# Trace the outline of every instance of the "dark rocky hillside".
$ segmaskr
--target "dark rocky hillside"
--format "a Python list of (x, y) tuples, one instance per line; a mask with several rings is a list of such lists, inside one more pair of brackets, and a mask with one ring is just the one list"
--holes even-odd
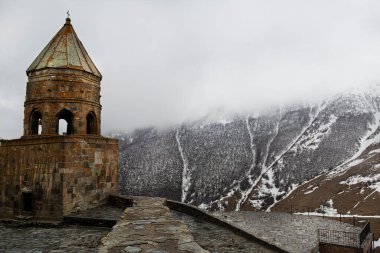
[(256, 115), (210, 116), (195, 122), (187, 123), (165, 130), (159, 130), (153, 128), (138, 130), (130, 134), (120, 134), (116, 135), (120, 140), (120, 185), (123, 194), (162, 196), (194, 204), (204, 208), (237, 210), (246, 209), (266, 209), (287, 196), (299, 186), (321, 174), (331, 171), (350, 161), (371, 144), (379, 140), (379, 123), (380, 87), (373, 87), (359, 92), (349, 92), (333, 97), (319, 105), (298, 105), (273, 109)]

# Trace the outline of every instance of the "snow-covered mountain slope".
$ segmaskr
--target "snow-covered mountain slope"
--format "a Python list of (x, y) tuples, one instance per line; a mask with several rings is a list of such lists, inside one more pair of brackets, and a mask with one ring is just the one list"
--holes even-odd
[[(379, 130), (380, 87), (375, 86), (371, 88), (349, 92), (333, 97), (319, 105), (300, 105), (280, 108), (254, 115), (234, 115), (226, 118), (216, 117), (209, 117), (166, 130), (148, 129), (136, 131), (132, 134), (117, 136), (120, 140), (120, 182), (122, 194), (163, 196), (197, 205), (209, 209), (226, 209), (230, 210), (253, 209), (268, 209), (282, 199), (288, 199), (289, 194), (294, 193), (308, 182), (316, 177), (340, 175), (340, 171), (347, 171), (355, 165), (355, 161), (369, 146), (377, 145)], [(362, 174), (363, 178), (349, 179), (347, 186), (372, 176), (377, 180), (375, 174)]]
[(364, 137), (361, 142), (361, 147), (355, 155), (345, 163), (310, 180), (305, 182), (285, 198), (271, 208), (280, 208), (292, 204), (295, 209), (299, 206), (307, 206), (310, 210), (314, 210), (328, 202), (333, 203), (332, 209), (335, 213), (369, 215), (380, 215), (380, 207), (379, 203), (380, 199), (380, 130), (378, 124), (374, 124), (372, 129), (373, 134)]

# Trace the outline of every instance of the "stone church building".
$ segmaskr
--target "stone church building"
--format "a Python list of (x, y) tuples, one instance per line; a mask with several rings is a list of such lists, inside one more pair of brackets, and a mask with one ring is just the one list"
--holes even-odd
[(64, 25), (37, 57), (26, 71), (28, 78), (24, 108), (24, 134), (20, 139), (8, 140), (1, 140), (0, 145), (0, 218), (31, 217), (39, 219), (59, 219), (63, 216), (74, 211), (87, 209), (104, 203), (109, 194), (117, 194), (118, 186), (118, 140), (101, 137), (101, 123), (100, 84), (102, 76), (92, 61), (75, 32), (68, 17)]

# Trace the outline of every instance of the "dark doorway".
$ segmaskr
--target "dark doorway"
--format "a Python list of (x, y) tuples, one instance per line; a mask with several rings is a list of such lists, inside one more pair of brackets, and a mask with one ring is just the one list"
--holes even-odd
[(31, 212), (32, 210), (32, 193), (30, 192), (24, 192), (22, 193), (23, 207), (23, 211), (27, 212)]
[(87, 116), (86, 120), (87, 122), (87, 134), (97, 134), (97, 130), (95, 114), (92, 112), (90, 112)]
[(73, 113), (66, 109), (63, 109), (57, 114), (56, 131), (57, 134), (65, 135), (69, 135), (73, 134), (74, 130), (73, 125), (73, 120), (74, 116)]
[(31, 134), (36, 135), (40, 135), (42, 131), (42, 114), (38, 111), (34, 111), (31, 116), (30, 124), (31, 130)]

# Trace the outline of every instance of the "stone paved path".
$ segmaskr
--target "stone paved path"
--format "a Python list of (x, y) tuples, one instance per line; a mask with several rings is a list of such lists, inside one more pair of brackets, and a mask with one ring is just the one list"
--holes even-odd
[(111, 230), (107, 228), (81, 227), (73, 226), (67, 226), (56, 228), (27, 227), (17, 228), (0, 225), (0, 252), (3, 253), (43, 253), (47, 253), (51, 252), (60, 253), (66, 252), (71, 253), (71, 252), (86, 253), (98, 252), (98, 248), (100, 244), (100, 239), (108, 233)]
[(134, 197), (134, 206), (126, 209), (119, 222), (115, 225), (110, 233), (102, 239), (102, 245), (99, 252), (119, 252), (132, 253), (136, 252), (167, 253), (206, 253), (208, 251), (201, 248), (195, 241), (191, 233), (183, 222), (173, 218), (168, 207), (164, 206), (166, 200), (161, 198), (139, 197)]
[(257, 237), (277, 246), (289, 252), (299, 253), (308, 252), (315, 252), (318, 247), (318, 242), (317, 229), (327, 229), (351, 232), (360, 232), (361, 228), (353, 226), (347, 223), (342, 223), (332, 220), (319, 217), (307, 216), (284, 213), (254, 212), (241, 211), (239, 212), (213, 212), (212, 214), (252, 234)]
[(188, 215), (180, 212), (172, 211), (174, 217), (181, 220), (185, 222), (188, 226), (194, 237), (196, 242), (203, 248), (208, 250), (213, 253), (268, 253), (275, 252), (258, 243), (241, 236), (235, 233), (229, 229)]

